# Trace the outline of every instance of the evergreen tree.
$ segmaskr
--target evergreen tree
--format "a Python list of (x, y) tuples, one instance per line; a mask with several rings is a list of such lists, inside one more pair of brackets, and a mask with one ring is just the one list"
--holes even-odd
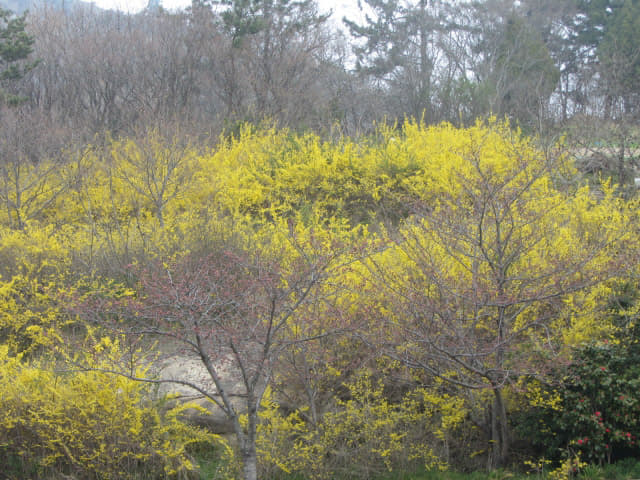
[(595, 58), (596, 51), (598, 46), (609, 29), (611, 20), (621, 6), (624, 0), (576, 0), (577, 15), (573, 19), (573, 42), (576, 48), (583, 47), (586, 54), (592, 58)]
[(233, 36), (234, 44), (238, 47), (243, 38), (263, 33), (267, 42), (271, 34), (275, 35), (285, 33), (292, 35), (298, 34), (303, 35), (314, 28), (325, 23), (329, 16), (319, 14), (315, 0), (218, 0), (213, 3), (227, 8), (221, 14), (224, 27)]
[(555, 88), (558, 78), (558, 71), (539, 32), (526, 23), (525, 19), (513, 12), (497, 29), (493, 47), (488, 50), (487, 60), (491, 71), (488, 73), (489, 91), (493, 92), (491, 110), (497, 114), (506, 114), (516, 119), (523, 125), (533, 126), (536, 121), (538, 128), (546, 115), (546, 111), (551, 93)]
[(608, 27), (600, 43), (597, 51), (600, 62), (603, 82), (606, 95), (609, 116), (629, 115), (634, 116), (640, 115), (638, 107), (640, 103), (640, 84), (638, 80), (640, 76), (640, 1), (626, 0), (610, 19)]
[(363, 41), (362, 45), (354, 47), (357, 60), (356, 68), (360, 73), (373, 78), (389, 87), (391, 91), (398, 93), (398, 98), (403, 100), (402, 113), (408, 113), (416, 117), (425, 116), (428, 121), (433, 112), (432, 106), (433, 96), (433, 76), (436, 53), (435, 43), (438, 32), (445, 29), (444, 20), (439, 11), (440, 2), (436, 0), (422, 0), (402, 2), (398, 0), (364, 0), (369, 10), (373, 11), (373, 17), (366, 15), (364, 23), (360, 24), (345, 18), (344, 22), (354, 37)]
[(14, 83), (21, 78), (30, 70), (35, 66), (35, 62), (29, 63), (25, 61), (33, 51), (34, 38), (25, 31), (26, 20), (26, 13), (20, 16), (15, 16), (11, 11), (0, 8), (0, 102), (7, 104), (14, 105), (21, 102), (23, 98), (6, 90)]
[[(320, 68), (328, 40), (324, 27), (329, 16), (319, 13), (316, 0), (214, 0), (212, 4), (223, 7), (220, 17), (221, 27), (231, 44), (227, 51), (227, 70), (231, 72), (224, 88), (231, 92), (236, 84), (245, 83), (242, 92), (245, 118), (260, 120), (265, 117), (289, 124), (295, 122), (307, 108), (305, 103), (320, 76)], [(229, 115), (235, 115), (241, 113), (229, 103)]]
[(597, 103), (591, 104), (603, 116), (608, 119), (631, 113), (638, 102), (636, 97), (638, 93), (637, 78), (640, 61), (639, 33), (640, 29), (640, 2), (636, 0), (575, 0), (576, 11), (570, 22), (566, 25), (566, 47), (574, 52), (576, 77), (574, 83), (582, 88), (581, 102), (586, 104), (589, 99), (595, 99)]

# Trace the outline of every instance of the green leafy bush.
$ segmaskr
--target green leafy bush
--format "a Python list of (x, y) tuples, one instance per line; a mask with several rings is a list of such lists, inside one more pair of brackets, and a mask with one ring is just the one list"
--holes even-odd
[(572, 363), (558, 372), (558, 378), (563, 378), (559, 386), (548, 390), (547, 394), (560, 398), (560, 405), (535, 406), (519, 418), (519, 430), (523, 435), (527, 429), (531, 442), (545, 449), (544, 456), (557, 459), (561, 453), (567, 458), (579, 453), (581, 458), (591, 464), (601, 464), (628, 457), (637, 457), (640, 453), (638, 442), (640, 435), (640, 347), (634, 342), (624, 343), (601, 342), (587, 345), (576, 350)]
[(608, 462), (612, 459), (639, 455), (638, 438), (640, 434), (640, 349), (635, 345), (627, 346), (619, 344), (604, 343), (589, 345), (579, 350), (575, 360), (570, 367), (562, 389), (564, 408), (558, 419), (559, 431), (573, 449), (581, 451), (586, 460), (599, 463)]

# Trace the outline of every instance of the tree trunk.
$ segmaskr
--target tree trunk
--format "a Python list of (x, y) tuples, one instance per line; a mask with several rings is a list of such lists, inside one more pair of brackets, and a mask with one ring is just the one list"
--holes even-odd
[(492, 470), (504, 466), (506, 462), (510, 447), (508, 435), (507, 415), (501, 390), (499, 387), (493, 389), (494, 398), (491, 409), (491, 451), (489, 459), (489, 469)]
[(256, 450), (255, 445), (247, 445), (248, 448), (243, 449), (242, 453), (242, 457), (243, 469), (244, 480), (257, 480), (257, 457)]
[(624, 138), (620, 138), (618, 150), (618, 183), (623, 187), (627, 182), (627, 171), (625, 163), (625, 159), (626, 147)]
[(422, 117), (428, 115), (433, 115), (430, 110), (431, 71), (432, 69), (431, 60), (428, 56), (427, 48), (428, 40), (427, 10), (428, 4), (428, 0), (420, 0), (419, 39), (420, 37), (420, 70), (418, 106), (415, 112), (416, 119), (423, 118), (426, 122), (428, 119)]
[[(489, 458), (489, 468), (490, 470), (504, 466), (508, 453), (509, 446), (508, 433), (507, 416), (502, 394), (502, 388), (504, 381), (501, 377), (491, 380), (491, 386), (494, 397), (491, 409), (491, 452)], [(496, 369), (499, 373), (504, 370), (505, 355), (506, 321), (507, 315), (505, 306), (500, 306), (498, 309), (497, 330), (498, 334), (498, 339), (496, 359)], [(507, 276), (505, 267), (500, 273), (498, 280), (498, 297), (503, 298), (505, 294), (504, 281)], [(496, 241), (498, 245), (502, 244), (500, 229), (496, 227)], [(499, 263), (502, 263), (502, 255)], [(505, 250), (500, 248), (501, 252)]]
[(257, 451), (256, 444), (258, 419), (257, 410), (255, 403), (251, 401), (253, 395), (249, 395), (248, 408), (248, 419), (247, 432), (241, 444), (241, 453), (242, 459), (244, 480), (257, 480), (258, 476), (257, 469)]

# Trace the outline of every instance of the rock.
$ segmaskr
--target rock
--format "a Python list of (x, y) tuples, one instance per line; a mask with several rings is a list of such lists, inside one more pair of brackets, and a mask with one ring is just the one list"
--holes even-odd
[[(190, 423), (207, 428), (213, 433), (222, 434), (233, 433), (233, 425), (224, 411), (213, 402), (191, 387), (177, 383), (166, 382), (160, 384), (156, 392), (157, 398), (162, 398), (168, 395), (174, 397), (178, 401), (194, 403), (206, 409), (208, 413), (204, 413), (196, 409), (188, 410), (186, 420)], [(208, 392), (216, 394), (217, 389), (205, 367), (199, 359), (175, 355), (164, 360), (157, 371), (157, 378), (163, 380), (177, 380), (191, 383)], [(243, 397), (240, 396), (245, 390), (239, 374), (228, 361), (222, 360), (215, 367), (222, 381), (222, 386), (230, 396), (236, 410), (241, 413), (245, 411)]]

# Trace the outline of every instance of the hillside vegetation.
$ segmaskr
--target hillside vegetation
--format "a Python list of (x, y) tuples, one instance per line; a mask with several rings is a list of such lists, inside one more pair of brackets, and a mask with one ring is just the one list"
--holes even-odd
[(139, 13), (127, 14), (69, 0), (45, 3), (19, 15), (0, 9), (0, 476), (12, 479), (314, 479), (455, 478), (462, 473), (496, 479), (520, 474), (552, 479), (637, 477), (639, 418), (638, 241), (640, 2), (636, 0), (364, 0), (340, 22), (313, 0), (197, 0), (182, 11), (167, 11), (155, 0)]
[[(566, 478), (587, 462), (597, 464), (638, 454), (638, 396), (635, 268), (638, 256), (636, 205), (606, 181), (590, 188), (560, 147), (543, 151), (510, 125), (490, 120), (467, 128), (406, 122), (402, 128), (381, 128), (369, 138), (326, 141), (315, 135), (246, 125), (210, 150), (179, 137), (169, 138), (153, 132), (142, 138), (113, 139), (51, 160), (17, 162), (0, 172), (0, 330), (2, 345), (0, 352), (0, 459), (14, 478), (198, 478), (201, 452), (211, 450), (218, 459), (211, 478), (372, 478), (385, 472), (439, 469), (530, 468), (548, 460), (557, 478)], [(199, 392), (222, 410), (234, 426), (233, 442), (184, 423), (183, 407), (153, 400), (153, 358), (169, 351), (201, 360), (209, 373)], [(236, 369), (242, 391), (224, 392), (218, 378), (223, 368)]]

